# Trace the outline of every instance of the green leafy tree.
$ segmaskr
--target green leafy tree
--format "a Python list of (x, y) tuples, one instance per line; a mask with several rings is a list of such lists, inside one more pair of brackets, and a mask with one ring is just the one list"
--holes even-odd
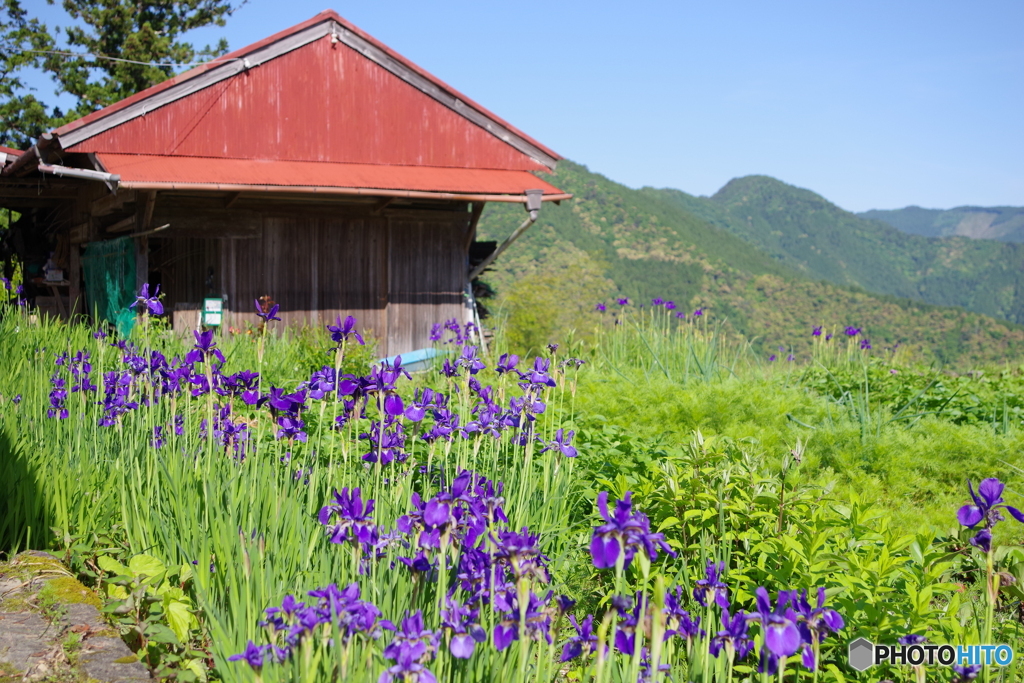
[(28, 17), (18, 0), (3, 0), (0, 10), (0, 144), (21, 148), (45, 131), (52, 121), (63, 117), (59, 110), (50, 110), (33, 95), (21, 76), (23, 69), (38, 65), (39, 53), (32, 50), (52, 50), (55, 42), (38, 19)]
[[(118, 101), (173, 76), (177, 66), (206, 60), (226, 52), (228, 43), (222, 38), (217, 45), (198, 49), (181, 37), (188, 31), (210, 25), (224, 26), (227, 17), (245, 3), (226, 0), (161, 0), (138, 2), (127, 0), (63, 0), (61, 5), (73, 23), (61, 29), (52, 30), (21, 7), (20, 0), (3, 0), (3, 11), (0, 17), (0, 116), (4, 125), (0, 131), (0, 143), (21, 146), (48, 129)], [(66, 115), (57, 108), (49, 108), (33, 94), (22, 77), (24, 69), (41, 69), (53, 79), (58, 94), (69, 94), (76, 98), (78, 104)]]

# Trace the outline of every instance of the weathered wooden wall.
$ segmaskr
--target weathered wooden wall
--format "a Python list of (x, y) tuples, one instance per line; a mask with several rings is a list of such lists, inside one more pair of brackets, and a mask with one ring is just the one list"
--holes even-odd
[[(263, 211), (253, 234), (242, 237), (225, 238), (212, 229), (207, 238), (175, 236), (153, 240), (150, 269), (159, 272), (169, 311), (189, 309), (211, 293), (206, 284), (212, 267), (212, 294), (227, 296), (225, 324), (238, 328), (258, 323), (252, 300), (268, 294), (280, 307), (281, 324), (323, 326), (351, 314), (357, 318), (359, 330), (377, 338), (379, 355), (392, 355), (430, 346), (429, 334), (432, 324), (453, 318), (463, 321), (466, 266), (466, 241), (469, 213), (436, 212), (441, 217), (432, 217), (430, 212), (402, 211), (395, 215), (347, 214), (343, 211)], [(195, 316), (179, 314), (175, 322), (187, 325)]]

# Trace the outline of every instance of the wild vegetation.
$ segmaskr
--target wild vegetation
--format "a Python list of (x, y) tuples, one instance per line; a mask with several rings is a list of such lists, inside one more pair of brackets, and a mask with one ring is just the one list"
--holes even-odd
[[(102, 587), (113, 622), (142, 659), (162, 675), (184, 680), (769, 680), (901, 680), (925, 674), (895, 665), (858, 673), (846, 665), (845, 644), (862, 635), (874, 642), (1021, 643), (1019, 580), (1024, 580), (1019, 503), (1019, 372), (952, 378), (867, 347), (856, 328), (812, 334), (814, 362), (765, 358), (701, 313), (661, 300), (645, 307), (608, 301), (587, 341), (569, 339), (530, 359), (480, 345), (477, 333), (452, 322), (435, 330), (439, 365), (410, 378), (400, 364), (374, 363), (355, 320), (339, 321), (326, 330), (276, 333), (274, 310), (260, 310), (265, 324), (234, 337), (202, 332), (183, 340), (160, 326), (160, 300), (142, 293), (143, 322), (129, 339), (114, 339), (101, 330), (34, 319), (14, 304), (0, 317), (0, 468), (0, 545), (9, 553), (28, 546), (56, 548), (85, 579)], [(1014, 665), (958, 669), (954, 679), (1019, 680)]]
[[(661, 296), (691, 309), (701, 306), (712, 311), (728, 332), (749, 340), (765, 357), (784, 344), (805, 361), (811, 350), (805, 330), (837, 320), (864, 328), (875, 347), (909, 346), (918, 359), (968, 369), (979, 363), (1001, 363), (1004, 359), (1024, 357), (1024, 328), (991, 315), (1013, 320), (1014, 281), (1024, 269), (1009, 260), (1006, 244), (957, 238), (967, 245), (913, 237), (844, 212), (816, 195), (764, 177), (736, 180), (712, 198), (696, 198), (675, 190), (629, 189), (571, 162), (562, 162), (552, 181), (576, 196), (570, 204), (543, 207), (539, 220), (485, 276), (499, 293), (494, 309), (499, 316), (508, 315), (510, 335), (535, 353), (569, 333), (588, 334), (598, 318), (578, 302), (592, 302), (616, 294), (642, 303)], [(479, 227), (487, 239), (503, 239), (520, 218), (516, 208), (488, 206)], [(905, 251), (914, 240), (931, 245), (929, 254)], [(899, 269), (921, 262), (921, 273), (908, 275)], [(967, 310), (929, 305), (926, 301), (965, 306)], [(791, 244), (802, 244), (807, 253), (791, 251)], [(742, 217), (746, 232), (736, 227), (737, 215)], [(887, 259), (900, 261), (890, 268)]]

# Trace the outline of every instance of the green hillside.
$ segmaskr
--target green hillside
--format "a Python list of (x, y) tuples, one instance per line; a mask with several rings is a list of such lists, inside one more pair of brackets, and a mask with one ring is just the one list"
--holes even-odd
[(881, 221), (904, 232), (929, 237), (946, 237), (956, 235), (978, 239), (989, 239), (1007, 242), (1024, 242), (1024, 207), (981, 207), (965, 206), (947, 210), (931, 209), (911, 206), (902, 209), (892, 210), (873, 210), (857, 214), (862, 218)]
[[(800, 353), (809, 348), (809, 331), (815, 324), (862, 326), (876, 348), (910, 344), (924, 357), (946, 362), (987, 363), (1024, 357), (1024, 329), (973, 312), (933, 306), (876, 292), (883, 288), (913, 295), (932, 286), (936, 270), (946, 277), (960, 265), (954, 251), (976, 243), (961, 237), (949, 242), (914, 237), (844, 212), (816, 195), (767, 178), (736, 180), (711, 199), (694, 197), (675, 190), (630, 189), (572, 162), (562, 162), (551, 181), (576, 197), (560, 206), (545, 205), (538, 221), (484, 277), (499, 293), (491, 308), (510, 320), (511, 333), (522, 347), (534, 347), (562, 339), (569, 328), (583, 336), (600, 321), (593, 304), (624, 295), (636, 303), (660, 297), (674, 301), (687, 310), (702, 306), (736, 333), (755, 338), (756, 352), (765, 354), (781, 345)], [(521, 207), (490, 205), (480, 222), (480, 239), (504, 239), (524, 217)], [(908, 255), (920, 241), (931, 245), (931, 265), (924, 267)], [(746, 211), (746, 231), (736, 218)], [(966, 271), (978, 280), (984, 275)], [(957, 293), (953, 284), (948, 299)]]
[(732, 180), (710, 198), (695, 198), (675, 190), (643, 190), (648, 196), (666, 199), (689, 211), (696, 213), (756, 246), (780, 262), (810, 278), (856, 286), (872, 292), (909, 298), (941, 306), (957, 306), (1017, 323), (1024, 322), (1024, 245), (961, 237), (929, 238), (904, 232), (880, 221), (868, 220), (840, 208), (819, 195), (765, 176), (751, 176)]
[[(639, 299), (649, 299), (656, 296), (687, 302), (701, 291), (708, 269), (734, 269), (743, 273), (797, 276), (795, 271), (760, 251), (757, 247), (669, 201), (623, 186), (572, 162), (562, 161), (552, 181), (576, 197), (560, 206), (545, 205), (536, 224), (504, 256), (488, 279), (500, 289), (505, 289), (517, 278), (537, 272), (553, 262), (586, 260), (597, 264), (611, 277), (621, 295)], [(504, 239), (526, 216), (519, 205), (502, 206), (491, 203), (480, 222), (480, 239)]]

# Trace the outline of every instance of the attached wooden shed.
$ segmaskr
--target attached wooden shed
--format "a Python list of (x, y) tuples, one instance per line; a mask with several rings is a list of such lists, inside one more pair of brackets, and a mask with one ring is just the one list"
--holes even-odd
[(237, 327), (256, 322), (252, 299), (267, 295), (280, 305), (284, 323), (321, 325), (350, 314), (377, 336), (383, 356), (429, 346), (430, 325), (450, 318), (465, 319), (470, 249), (485, 202), (561, 201), (570, 197), (534, 173), (552, 172), (561, 157), (328, 10), (303, 23), (188, 72), (60, 128), (20, 155), (8, 154), (0, 179), (0, 207), (19, 209), (42, 202), (46, 212), (35, 211), (32, 229), (48, 233), (57, 253), (65, 242), (68, 302), (90, 312), (95, 304), (82, 290), (82, 247), (88, 272), (91, 254), (130, 250), (136, 273), (132, 289), (146, 282), (160, 285), (177, 326), (195, 326), (201, 300), (213, 296), (224, 300), (226, 324)]

